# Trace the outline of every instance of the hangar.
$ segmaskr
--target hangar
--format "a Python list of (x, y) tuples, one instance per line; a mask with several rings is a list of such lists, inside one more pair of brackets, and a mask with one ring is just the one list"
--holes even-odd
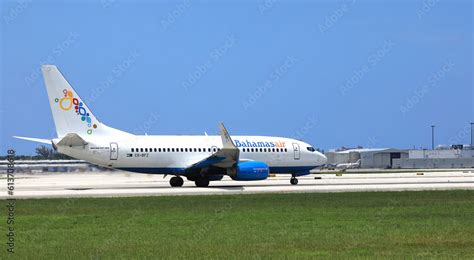
[(358, 160), (360, 160), (360, 168), (392, 168), (394, 165), (394, 160), (408, 158), (409, 154), (408, 150), (404, 150), (391, 148), (378, 148), (374, 149), (351, 149), (340, 151), (331, 151), (324, 154), (327, 156), (329, 164), (334, 164), (357, 163)]

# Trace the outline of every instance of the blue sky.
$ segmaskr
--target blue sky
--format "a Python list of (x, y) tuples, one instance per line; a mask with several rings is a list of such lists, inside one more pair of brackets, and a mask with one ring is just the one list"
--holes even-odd
[(473, 65), (473, 1), (278, 1), (156, 1), (131, 1), (119, 0), (77, 1), (67, 4), (57, 1), (24, 1), (1, 1), (1, 19), (0, 154), (12, 147), (22, 154), (32, 154), (37, 144), (14, 139), (13, 135), (47, 138), (54, 137), (55, 131), (44, 85), (39, 70), (42, 63), (56, 64), (99, 120), (113, 127), (139, 134), (190, 134), (217, 133), (217, 123), (223, 120), (233, 135), (274, 135), (300, 138), (322, 149), (350, 146), (411, 148), (431, 146), (430, 125), (436, 124), (436, 144), (470, 143), (469, 122), (474, 121)]

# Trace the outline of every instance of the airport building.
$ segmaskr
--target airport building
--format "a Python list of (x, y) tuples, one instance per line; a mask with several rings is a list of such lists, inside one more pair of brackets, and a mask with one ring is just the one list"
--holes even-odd
[(474, 168), (474, 149), (438, 149), (436, 150), (409, 150), (409, 158), (404, 158), (394, 161), (393, 168), (412, 169), (410, 168), (429, 168), (427, 169), (436, 168)]
[(408, 158), (409, 154), (408, 150), (404, 150), (389, 148), (378, 148), (376, 149), (351, 149), (339, 151), (331, 151), (326, 153), (328, 160), (328, 164), (338, 165), (343, 164), (353, 164), (360, 168), (393, 168), (394, 160), (402, 158)]
[[(365, 168), (363, 169), (378, 168), (386, 169), (388, 168), (411, 169), (460, 168), (474, 168), (474, 150), (470, 146), (456, 145), (446, 147), (439, 147), (435, 150), (408, 150), (388, 148), (366, 149), (349, 149), (333, 150), (325, 154), (328, 159), (328, 164), (338, 168)], [(342, 167), (337, 167), (339, 165)]]

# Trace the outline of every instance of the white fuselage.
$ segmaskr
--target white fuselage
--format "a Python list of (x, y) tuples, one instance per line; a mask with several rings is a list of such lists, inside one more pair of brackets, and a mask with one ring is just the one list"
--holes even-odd
[[(209, 157), (222, 147), (222, 141), (220, 136), (152, 136), (121, 135), (117, 137), (109, 136), (95, 139), (91, 138), (85, 147), (58, 147), (59, 152), (103, 166), (141, 173), (170, 174), (185, 174), (184, 170), (194, 164)], [(258, 161), (265, 162), (269, 167), (271, 173), (284, 173), (303, 174), (316, 167), (326, 162), (326, 157), (319, 152), (310, 150), (311, 146), (306, 143), (292, 139), (280, 137), (250, 136), (232, 136), (233, 143), (240, 149), (240, 161)]]
[[(195, 183), (197, 187), (207, 187), (210, 181), (220, 180), (226, 175), (235, 180), (262, 180), (268, 178), (270, 173), (288, 173), (293, 175), (290, 181), (294, 186), (298, 183), (297, 176), (309, 174), (310, 170), (318, 166), (326, 163), (326, 157), (306, 143), (292, 139), (280, 137), (254, 136), (230, 136), (223, 123), (219, 124), (219, 136), (138, 136), (108, 126), (100, 122), (83, 100), (67, 81), (55, 65), (42, 65), (42, 70), (58, 138), (52, 139), (52, 145), (58, 152), (102, 166), (140, 173), (165, 174), (175, 175), (170, 180), (170, 186), (175, 187), (180, 187), (184, 184), (182, 176)], [(43, 143), (50, 143), (50, 140), (37, 138), (17, 137), (26, 140)]]

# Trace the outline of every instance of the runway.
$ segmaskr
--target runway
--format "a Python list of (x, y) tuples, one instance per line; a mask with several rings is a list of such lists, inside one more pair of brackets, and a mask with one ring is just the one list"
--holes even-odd
[[(299, 177), (299, 184), (295, 186), (289, 184), (289, 175), (278, 175), (263, 181), (254, 181), (248, 182), (234, 181), (227, 177), (220, 181), (212, 182), (208, 188), (196, 188), (194, 183), (186, 180), (183, 187), (173, 188), (169, 186), (169, 176), (165, 178), (161, 175), (148, 175), (120, 172), (96, 173), (52, 173), (28, 174), (19, 174), (15, 176), (14, 198), (59, 198), (82, 197), (119, 197), (142, 196), (202, 195), (221, 194), (286, 193), (323, 192), (354, 192), (377, 191), (407, 191), (430, 190), (450, 190), (455, 189), (474, 190), (474, 169), (465, 171), (443, 172), (423, 172), (400, 173), (383, 173), (343, 174), (339, 177), (334, 174), (315, 174)], [(6, 175), (1, 174), (1, 199), (10, 198), (7, 192)]]

